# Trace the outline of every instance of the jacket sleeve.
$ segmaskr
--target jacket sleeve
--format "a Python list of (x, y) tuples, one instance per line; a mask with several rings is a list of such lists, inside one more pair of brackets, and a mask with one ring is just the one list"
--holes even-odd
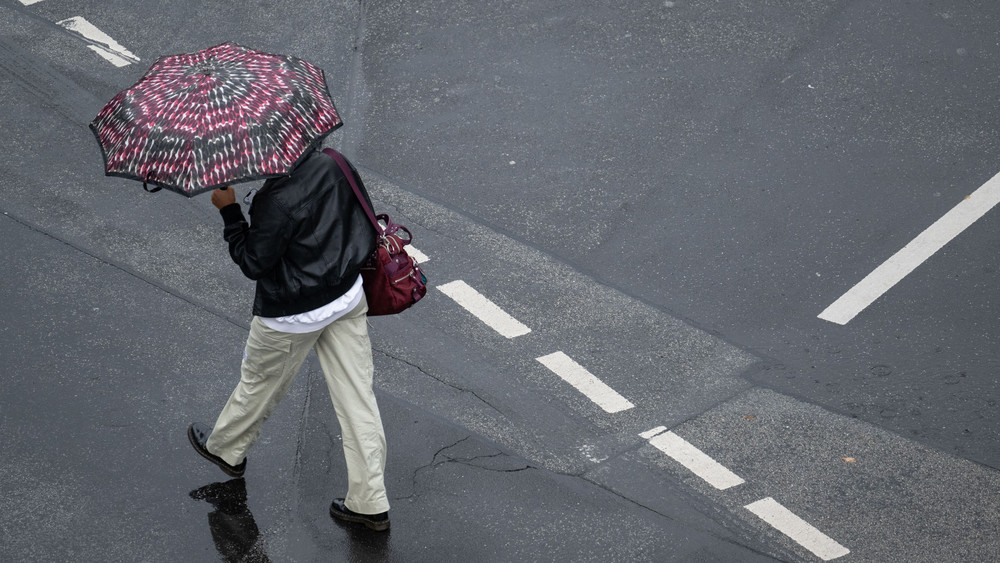
[(291, 221), (278, 209), (270, 207), (265, 210), (261, 209), (253, 214), (253, 224), (248, 224), (239, 205), (234, 203), (219, 210), (225, 222), (224, 237), (229, 245), (230, 256), (248, 279), (257, 280), (267, 275), (278, 263), (284, 254), (291, 236)]

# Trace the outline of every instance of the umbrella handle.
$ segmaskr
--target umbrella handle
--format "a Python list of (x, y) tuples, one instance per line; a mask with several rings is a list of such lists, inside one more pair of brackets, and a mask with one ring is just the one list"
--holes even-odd
[(149, 193), (154, 193), (159, 191), (163, 188), (160, 186), (154, 186), (151, 190), (148, 186), (147, 183), (147, 179), (143, 179), (143, 189)]

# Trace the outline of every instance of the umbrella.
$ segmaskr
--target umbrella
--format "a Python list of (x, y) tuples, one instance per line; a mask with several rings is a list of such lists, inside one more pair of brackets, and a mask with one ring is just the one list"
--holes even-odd
[[(299, 58), (265, 53), (229, 42), (194, 53), (165, 56), (156, 61), (139, 81), (110, 100), (90, 125), (103, 151), (106, 175), (142, 180), (148, 192), (166, 188), (190, 197), (231, 183), (287, 175), (297, 162), (342, 122), (332, 102), (322, 70)], [(147, 184), (160, 186), (149, 190)]]

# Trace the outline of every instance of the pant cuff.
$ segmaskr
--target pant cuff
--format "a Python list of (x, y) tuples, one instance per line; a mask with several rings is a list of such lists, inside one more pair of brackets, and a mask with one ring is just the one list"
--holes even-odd
[(389, 511), (389, 505), (388, 501), (384, 499), (375, 501), (363, 502), (357, 502), (350, 499), (345, 499), (345, 506), (352, 511), (361, 514), (372, 515)]

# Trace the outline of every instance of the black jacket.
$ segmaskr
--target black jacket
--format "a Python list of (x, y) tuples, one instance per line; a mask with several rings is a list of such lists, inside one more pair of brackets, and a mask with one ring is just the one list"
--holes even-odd
[[(231, 204), (219, 210), (225, 222), (224, 237), (228, 243), (231, 257), (247, 277), (257, 281), (253, 315), (272, 317), (291, 315), (316, 309), (344, 294), (355, 282), (365, 259), (373, 252), (377, 242), (376, 232), (353, 192), (349, 182), (333, 159), (318, 150), (303, 159), (290, 176), (269, 179), (255, 196), (249, 210), (250, 220), (248, 225), (238, 204)], [(352, 167), (356, 181), (370, 206), (370, 201), (359, 176)]]

